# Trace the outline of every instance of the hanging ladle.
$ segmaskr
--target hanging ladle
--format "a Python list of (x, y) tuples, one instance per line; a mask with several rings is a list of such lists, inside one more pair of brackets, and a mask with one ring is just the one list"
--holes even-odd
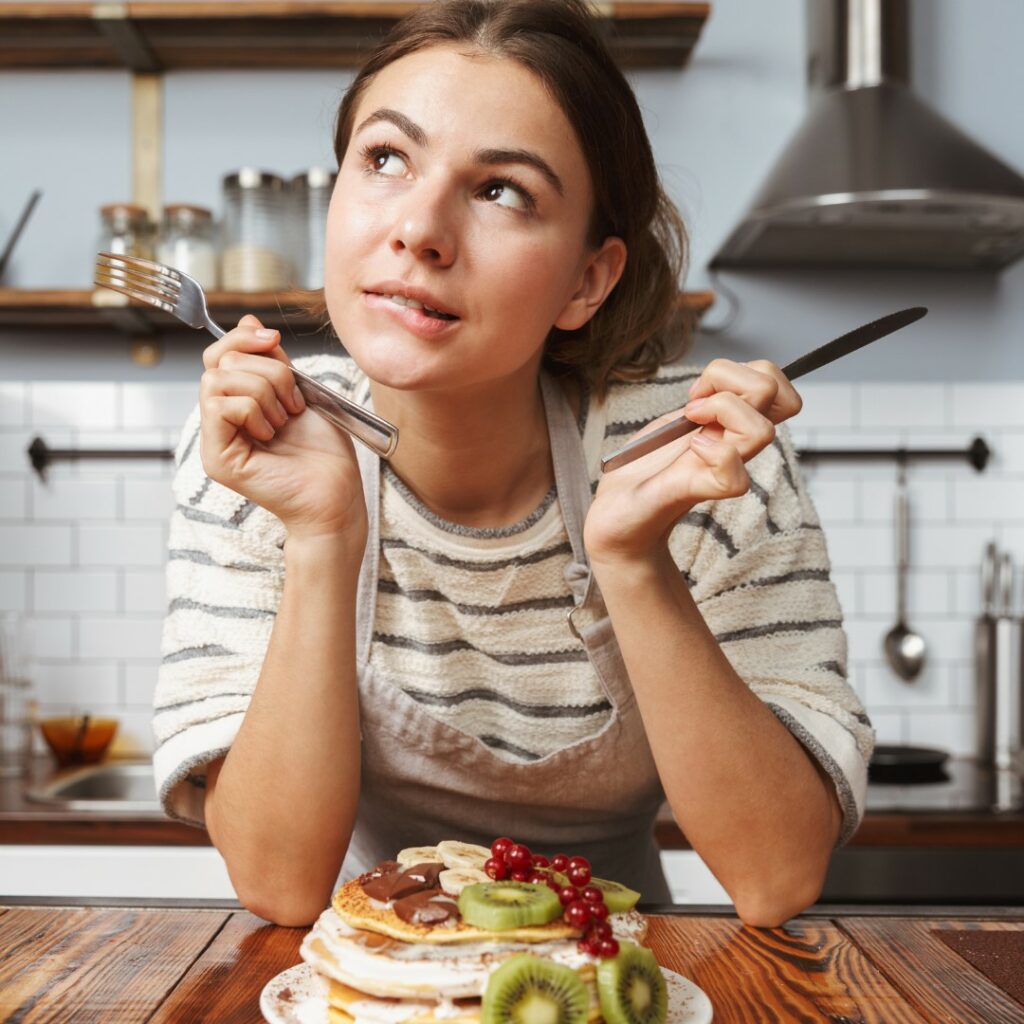
[(890, 665), (900, 678), (909, 682), (917, 677), (924, 665), (926, 652), (926, 644), (924, 638), (910, 629), (906, 621), (906, 581), (909, 558), (909, 512), (906, 482), (906, 471), (905, 460), (900, 459), (898, 481), (895, 504), (897, 566), (897, 622), (884, 638), (884, 649)]

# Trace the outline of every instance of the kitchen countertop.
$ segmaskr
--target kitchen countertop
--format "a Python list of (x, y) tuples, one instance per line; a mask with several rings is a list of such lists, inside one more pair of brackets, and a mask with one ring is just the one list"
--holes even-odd
[[(1020, 778), (981, 770), (970, 758), (953, 758), (948, 764), (948, 780), (938, 783), (912, 785), (871, 784), (868, 791), (867, 814), (849, 847), (1024, 847), (1024, 809), (1020, 794)], [(46, 754), (33, 759), (28, 779), (0, 779), (0, 844), (100, 844), (210, 846), (207, 832), (166, 818), (161, 811), (104, 813), (56, 808), (26, 800), (23, 790), (26, 784), (44, 781), (54, 775), (54, 762)], [(689, 849), (689, 845), (666, 805), (659, 817), (655, 834), (662, 849)], [(1010, 809), (995, 809), (1003, 801)]]
[[(648, 941), (660, 963), (696, 982), (712, 1000), (715, 1024), (750, 1022), (884, 1022), (888, 1024), (1022, 1024), (1024, 1004), (1010, 996), (1016, 981), (1002, 972), (1024, 953), (1024, 910), (925, 908), (893, 913), (875, 908), (830, 908), (818, 914), (811, 910), (776, 929), (748, 929), (730, 911), (686, 910), (652, 916)], [(141, 1022), (190, 1022), (210, 1019), (226, 1024), (261, 1021), (259, 994), (269, 979), (299, 962), (298, 947), (306, 930), (274, 927), (242, 910), (185, 904), (72, 906), (52, 900), (48, 905), (0, 905), (0, 1019)]]

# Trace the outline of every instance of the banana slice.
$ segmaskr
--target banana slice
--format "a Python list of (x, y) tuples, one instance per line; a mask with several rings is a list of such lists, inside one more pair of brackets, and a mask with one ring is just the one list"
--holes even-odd
[(442, 862), (443, 860), (438, 847), (426, 846), (402, 849), (398, 854), (396, 859), (403, 868), (407, 868), (416, 864), (432, 862)]
[(446, 840), (437, 844), (436, 850), (439, 857), (448, 869), (459, 869), (468, 868), (482, 871), (485, 863), (491, 856), (491, 851), (484, 847), (472, 844), (450, 840)]
[(448, 869), (439, 873), (438, 880), (443, 891), (453, 896), (458, 896), (466, 886), (492, 881), (482, 870), (471, 868), (460, 868), (458, 869)]

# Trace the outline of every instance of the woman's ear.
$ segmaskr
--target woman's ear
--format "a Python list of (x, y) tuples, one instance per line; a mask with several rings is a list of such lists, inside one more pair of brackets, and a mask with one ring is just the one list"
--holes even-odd
[(627, 250), (623, 239), (610, 235), (598, 250), (590, 256), (580, 277), (577, 289), (554, 322), (554, 326), (565, 331), (577, 330), (590, 320), (620, 279), (626, 262)]

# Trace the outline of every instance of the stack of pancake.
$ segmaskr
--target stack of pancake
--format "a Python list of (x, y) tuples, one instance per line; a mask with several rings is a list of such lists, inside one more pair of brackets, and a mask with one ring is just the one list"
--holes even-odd
[[(582, 980), (589, 999), (586, 1023), (594, 1024), (602, 1019), (596, 986), (596, 958), (576, 947), (583, 930), (567, 924), (561, 916), (545, 924), (490, 931), (467, 923), (458, 912), (457, 889), (488, 877), (464, 855), (454, 868), (440, 861), (418, 860), (405, 854), (429, 855), (430, 847), (399, 854), (404, 863), (389, 861), (342, 886), (301, 944), (301, 957), (328, 983), (329, 1024), (480, 1024), (482, 997), (491, 974), (511, 957), (525, 953), (574, 969)], [(640, 944), (646, 933), (646, 920), (632, 910), (608, 916), (616, 938)], [(439, 848), (463, 847), (448, 841)]]

